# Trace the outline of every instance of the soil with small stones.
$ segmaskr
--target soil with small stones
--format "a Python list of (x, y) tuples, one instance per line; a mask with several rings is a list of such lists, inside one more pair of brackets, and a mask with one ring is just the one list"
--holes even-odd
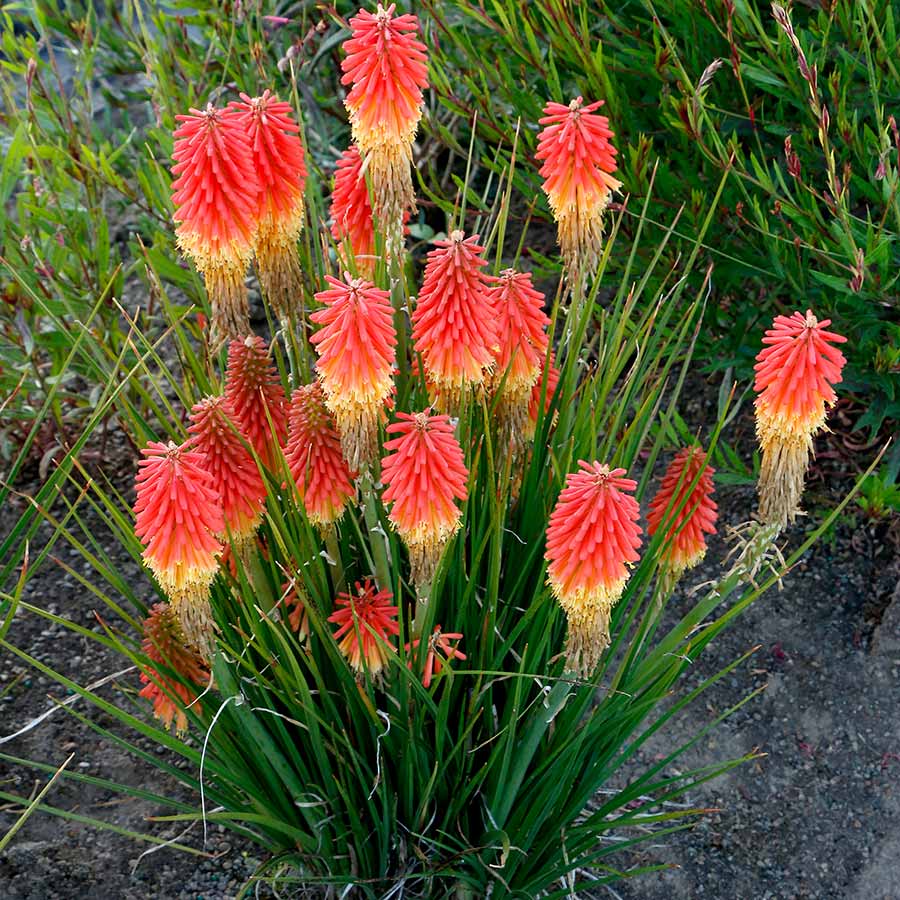
[[(900, 571), (895, 534), (888, 524), (843, 519), (827, 540), (808, 552), (782, 584), (754, 603), (696, 662), (692, 678), (699, 682), (755, 646), (756, 652), (640, 752), (632, 767), (635, 774), (757, 689), (760, 693), (677, 760), (680, 772), (757, 751), (757, 759), (688, 794), (690, 805), (715, 809), (689, 829), (624, 851), (616, 861), (623, 873), (657, 865), (661, 871), (621, 882), (592, 895), (637, 900), (684, 898), (841, 898), (875, 900), (900, 897)], [(152, 845), (41, 812), (30, 817), (0, 857), (0, 897), (19, 900), (232, 898), (261, 861), (261, 852), (213, 826), (204, 845), (198, 828), (179, 838), (207, 855), (191, 856), (166, 848), (141, 856)], [(70, 707), (86, 721), (60, 710), (24, 734), (0, 745), (0, 752), (57, 766), (71, 755), (70, 770), (195, 802), (177, 782), (124, 751), (96, 729), (121, 734), (120, 726), (103, 712), (79, 702)], [(39, 662), (85, 685), (123, 669), (123, 661), (88, 639), (80, 638), (36, 615), (20, 610), (7, 637)], [(45, 799), (54, 807), (169, 840), (181, 829), (147, 820), (161, 809), (155, 802), (125, 798), (101, 786), (59, 781)], [(10, 653), (0, 653), (0, 734), (10, 735), (68, 696), (52, 680)], [(97, 631), (100, 603), (61, 565), (49, 562), (26, 584), (23, 600)], [(831, 438), (817, 448), (824, 460), (811, 474), (807, 502), (814, 521), (836, 498), (826, 487), (846, 467)], [(48, 774), (0, 760), (0, 790), (28, 798), (43, 786)], [(754, 501), (752, 486), (718, 488), (722, 530), (745, 521)], [(727, 546), (716, 538), (705, 562), (671, 600), (666, 615), (674, 619), (690, 587), (717, 576)], [(136, 460), (130, 446), (114, 440), (106, 447), (106, 472), (116, 472), (119, 487), (129, 489)], [(99, 522), (90, 522), (91, 531), (132, 584), (147, 583), (137, 564), (121, 552)], [(0, 537), (11, 530), (26, 501), (22, 497), (0, 510)], [(80, 556), (59, 542), (54, 554), (77, 573), (84, 571)], [(15, 822), (21, 806), (0, 805), (0, 835)], [(111, 697), (119, 686), (139, 687), (133, 670), (100, 689)], [(785, 535), (788, 549), (803, 540), (802, 524)], [(50, 532), (45, 527), (31, 544), (32, 559)], [(146, 754), (165, 754), (162, 746), (137, 741)], [(746, 444), (752, 424), (743, 419), (738, 441)], [(19, 486), (24, 495), (38, 490), (34, 483)]]

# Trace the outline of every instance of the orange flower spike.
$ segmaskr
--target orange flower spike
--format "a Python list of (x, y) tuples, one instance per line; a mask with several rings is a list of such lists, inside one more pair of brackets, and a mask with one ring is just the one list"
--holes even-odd
[(373, 185), (375, 216), (387, 233), (389, 250), (402, 242), (402, 213), (415, 207), (415, 199), (410, 169), (412, 160), (411, 146), (420, 120), (423, 103), (422, 90), (427, 87), (426, 47), (414, 36), (418, 31), (418, 19), (413, 15), (407, 14), (394, 17), (396, 5), (392, 4), (386, 9), (379, 4), (375, 14), (362, 10), (350, 20), (352, 35), (343, 45), (347, 55), (342, 64), (342, 83), (352, 85), (345, 102), (349, 115), (354, 140), (358, 144)]
[(331, 233), (334, 239), (343, 246), (344, 259), (354, 258), (357, 271), (371, 280), (375, 268), (375, 239), (371, 205), (368, 188), (362, 169), (362, 159), (357, 146), (353, 143), (341, 156), (337, 163), (330, 211), (332, 220)]
[(170, 729), (174, 721), (176, 734), (183, 735), (187, 730), (185, 707), (193, 704), (199, 716), (202, 711), (200, 705), (194, 702), (201, 688), (209, 682), (210, 676), (209, 670), (203, 658), (194, 650), (185, 646), (183, 633), (173, 607), (164, 603), (158, 603), (151, 607), (148, 618), (143, 621), (144, 635), (142, 646), (143, 651), (153, 663), (165, 665), (177, 672), (185, 681), (192, 682), (197, 690), (150, 667), (140, 674), (140, 682), (145, 685), (140, 692), (140, 696), (152, 701), (155, 717), (163, 723), (166, 729)]
[(549, 102), (539, 123), (545, 126), (538, 136), (537, 160), (544, 162), (539, 174), (545, 179), (543, 187), (558, 225), (558, 238), (568, 277), (573, 281), (581, 275), (590, 277), (596, 270), (602, 248), (603, 216), (612, 192), (620, 188), (622, 183), (612, 176), (617, 168), (615, 157), (618, 152), (611, 143), (613, 136), (607, 117), (595, 113), (603, 104), (602, 100), (585, 106), (579, 96), (568, 105)]
[(716, 533), (717, 506), (711, 498), (714, 492), (713, 479), (714, 469), (708, 465), (704, 468), (707, 456), (699, 446), (692, 446), (679, 451), (665, 472), (659, 490), (651, 502), (648, 517), (648, 532), (651, 537), (663, 526), (668, 546), (664, 549), (661, 561), (662, 567), (677, 577), (700, 562), (706, 554), (706, 535)]
[(285, 456), (310, 522), (322, 530), (330, 527), (343, 515), (347, 502), (354, 494), (353, 478), (341, 451), (340, 439), (325, 403), (321, 385), (316, 382), (293, 391), (290, 410), (288, 436)]
[(344, 282), (326, 275), (330, 289), (317, 293), (314, 297), (326, 307), (310, 315), (310, 320), (322, 327), (310, 338), (319, 357), (316, 366), (324, 391), (326, 405), (335, 417), (344, 455), (352, 469), (358, 471), (376, 459), (378, 444), (378, 425), (392, 391), (396, 336), (389, 292), (375, 287), (371, 282), (353, 278), (346, 272)]
[(435, 241), (436, 249), (429, 252), (421, 289), (411, 316), (415, 350), (422, 355), (427, 379), (434, 383), (439, 394), (452, 404), (458, 402), (466, 386), (483, 384), (487, 372), (491, 371), (498, 346), (497, 324), (489, 292), (492, 279), (482, 271), (488, 263), (483, 257), (484, 248), (477, 244), (478, 234), (466, 239), (461, 231), (453, 231), (449, 241)]
[(244, 277), (253, 253), (258, 223), (258, 200), (260, 189), (249, 139), (237, 119), (210, 104), (204, 112), (193, 108), (189, 114), (175, 117), (181, 123), (175, 132), (173, 176), (177, 176), (172, 186), (178, 247), (193, 260), (204, 278), (212, 310), (211, 342), (214, 346), (248, 331), (249, 307)]
[(497, 408), (498, 432), (501, 441), (500, 448), (510, 447), (514, 457), (520, 455), (529, 440), (528, 415), (530, 396), (534, 386), (539, 380), (548, 344), (547, 328), (550, 319), (543, 312), (544, 295), (533, 288), (530, 273), (519, 273), (511, 268), (501, 272), (496, 284), (488, 290), (488, 296), (497, 322), (499, 347), (493, 377), (500, 393)]
[(360, 676), (365, 670), (373, 677), (379, 676), (388, 660), (388, 647), (396, 652), (396, 648), (390, 642), (389, 638), (399, 634), (398, 607), (390, 602), (393, 596), (390, 591), (377, 589), (369, 578), (364, 583), (356, 582), (356, 594), (340, 593), (336, 599), (337, 610), (328, 617), (328, 621), (339, 626), (334, 635), (341, 652), (348, 660), (353, 670)]
[(567, 616), (568, 630), (566, 653), (568, 667), (583, 677), (591, 677), (610, 641), (609, 628), (611, 611), (623, 592), (628, 576), (628, 564), (639, 560), (637, 550), (641, 543), (638, 504), (630, 494), (637, 486), (635, 481), (625, 478), (625, 470), (594, 462), (579, 461), (579, 472), (569, 474), (548, 525), (545, 557), (548, 561), (548, 584)]
[(264, 341), (257, 335), (231, 341), (228, 352), (228, 363), (225, 382), (225, 396), (236, 425), (265, 465), (273, 469), (277, 458), (276, 447), (284, 445), (287, 420), (287, 398)]
[(818, 321), (808, 309), (805, 316), (796, 311), (790, 316), (777, 316), (762, 341), (766, 345), (757, 357), (755, 386), (756, 429), (763, 456), (759, 485), (759, 516), (763, 523), (781, 528), (797, 516), (814, 437), (825, 425), (827, 411), (837, 399), (833, 386), (841, 382), (845, 357), (833, 344), (846, 342), (845, 337), (826, 330), (831, 320)]
[[(423, 687), (430, 688), (434, 676), (440, 674), (443, 670), (443, 666), (454, 658), (464, 660), (468, 657), (450, 642), (463, 640), (463, 633), (442, 633), (440, 625), (436, 625), (432, 635), (428, 640), (428, 647), (423, 670)], [(420, 646), (421, 640), (417, 639), (405, 645), (405, 649), (408, 655)], [(407, 665), (412, 669), (412, 659)]]
[(209, 604), (209, 590), (219, 566), (217, 559), (223, 548), (216, 536), (224, 530), (222, 499), (206, 467), (203, 455), (180, 445), (151, 442), (141, 451), (145, 458), (140, 463), (136, 479), (135, 532), (144, 545), (143, 559), (171, 601), (188, 641), (196, 645), (205, 656), (211, 657), (213, 650), (212, 635), (214, 624)]
[(408, 547), (410, 557), (412, 582), (420, 589), (430, 584), (445, 546), (460, 527), (461, 513), (454, 500), (466, 500), (468, 472), (465, 466), (462, 450), (446, 415), (432, 415), (425, 412), (412, 415), (398, 412), (398, 421), (387, 428), (388, 433), (398, 435), (383, 445), (389, 453), (382, 461), (382, 480), (386, 487), (382, 499), (385, 504), (392, 503), (389, 519)]
[(259, 470), (237, 429), (225, 396), (205, 398), (192, 408), (189, 431), (192, 435), (191, 448), (204, 456), (204, 463), (222, 497), (224, 518), (227, 533), (236, 544), (240, 545), (253, 538), (261, 520), (266, 498), (266, 488)]
[(257, 213), (258, 229), (254, 246), (260, 278), (266, 296), (279, 318), (286, 319), (292, 307), (302, 294), (302, 281), (296, 244), (304, 223), (304, 190), (307, 173), (303, 146), (290, 104), (280, 100), (267, 89), (260, 97), (252, 98), (242, 92), (240, 101), (233, 101), (229, 106), (229, 111), (247, 135), (250, 143), (254, 168), (260, 181)]

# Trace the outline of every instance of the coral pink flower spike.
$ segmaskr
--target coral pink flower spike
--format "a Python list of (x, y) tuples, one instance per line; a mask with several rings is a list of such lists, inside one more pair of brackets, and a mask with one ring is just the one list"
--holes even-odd
[(460, 527), (461, 513), (454, 500), (466, 500), (468, 472), (465, 466), (462, 450), (446, 415), (432, 415), (425, 412), (412, 415), (398, 412), (398, 421), (387, 428), (388, 433), (398, 435), (383, 445), (389, 453), (382, 461), (382, 480), (386, 486), (382, 499), (385, 504), (393, 503), (389, 519), (408, 547), (410, 558), (412, 582), (420, 589), (430, 584), (446, 544)]
[(492, 279), (482, 271), (488, 263), (483, 257), (484, 248), (477, 244), (478, 234), (466, 239), (461, 231), (453, 231), (449, 240), (435, 242), (436, 249), (429, 252), (421, 289), (411, 316), (415, 349), (422, 357), (427, 378), (435, 385), (440, 397), (452, 405), (458, 402), (467, 386), (482, 384), (487, 373), (492, 370), (498, 346), (497, 323), (488, 290)]
[(609, 627), (611, 611), (623, 592), (628, 576), (628, 565), (639, 558), (637, 550), (641, 543), (638, 504), (630, 494), (637, 486), (635, 481), (625, 478), (625, 469), (611, 469), (604, 464), (579, 461), (579, 471), (568, 475), (547, 529), (546, 556), (548, 563), (548, 581), (568, 619), (568, 636), (566, 650), (568, 668), (587, 678), (597, 667), (603, 652), (610, 642)]
[(331, 233), (335, 240), (343, 245), (343, 258), (354, 258), (356, 269), (365, 277), (371, 279), (375, 269), (375, 236), (369, 192), (362, 168), (362, 159), (356, 144), (352, 144), (338, 159), (330, 210), (332, 222)]
[(305, 215), (304, 194), (306, 171), (303, 146), (290, 104), (280, 100), (267, 89), (260, 97), (252, 98), (242, 92), (240, 101), (233, 101), (229, 106), (229, 113), (237, 120), (249, 139), (254, 167), (260, 182), (257, 209), (258, 228), (254, 248), (264, 292), (280, 319), (286, 318), (302, 295), (302, 281), (297, 250), (297, 240), (302, 229)]
[(287, 399), (265, 343), (259, 335), (231, 341), (228, 352), (228, 363), (225, 382), (225, 395), (231, 412), (240, 431), (266, 466), (273, 469), (278, 456), (277, 448), (285, 443), (287, 418)]
[(315, 294), (316, 300), (326, 307), (310, 315), (310, 320), (322, 327), (310, 338), (319, 357), (316, 366), (325, 394), (326, 404), (335, 417), (345, 457), (353, 470), (359, 470), (375, 460), (378, 450), (378, 426), (393, 388), (396, 336), (393, 320), (394, 313), (389, 292), (375, 287), (371, 282), (353, 278), (346, 272), (344, 282), (326, 275), (329, 289)]
[(544, 180), (544, 189), (557, 222), (559, 243), (568, 274), (571, 280), (582, 274), (589, 277), (596, 271), (602, 247), (603, 215), (612, 193), (622, 186), (612, 174), (617, 168), (615, 157), (617, 152), (612, 143), (613, 134), (607, 118), (594, 112), (604, 104), (602, 100), (585, 106), (580, 96), (568, 105), (552, 102), (547, 104), (539, 123), (545, 127), (538, 136), (537, 159), (543, 163), (540, 173)]
[(347, 502), (354, 494), (353, 477), (342, 454), (339, 437), (330, 414), (325, 405), (321, 384), (317, 382), (294, 390), (291, 403), (288, 436), (285, 456), (310, 522), (322, 530), (328, 529), (343, 515)]
[(209, 658), (213, 651), (213, 620), (209, 604), (209, 590), (219, 566), (217, 559), (223, 548), (216, 535), (224, 530), (222, 499), (206, 467), (203, 455), (180, 445), (151, 442), (141, 451), (145, 458), (140, 463), (136, 479), (135, 532), (144, 545), (143, 559), (172, 602), (187, 640), (197, 646)]
[(393, 595), (389, 590), (378, 590), (369, 578), (364, 583), (356, 582), (356, 594), (340, 593), (335, 601), (338, 608), (327, 620), (339, 626), (334, 635), (341, 651), (357, 674), (367, 670), (372, 677), (379, 676), (388, 660), (389, 648), (396, 652), (396, 648), (388, 639), (399, 634), (398, 607), (390, 603)]
[(261, 520), (266, 496), (266, 488), (258, 467), (239, 432), (225, 396), (206, 397), (192, 408), (190, 432), (193, 436), (190, 443), (192, 449), (202, 454), (205, 467), (212, 477), (214, 485), (221, 495), (227, 535), (239, 546), (254, 537)]
[(259, 182), (254, 165), (249, 138), (236, 118), (210, 104), (204, 111), (192, 109), (189, 114), (175, 117), (180, 124), (174, 135), (173, 202), (175, 207), (176, 237), (179, 248), (193, 260), (204, 277), (212, 309), (212, 345), (216, 345), (248, 331), (249, 309), (244, 277), (253, 253), (258, 223)]
[(153, 663), (165, 665), (173, 669), (186, 681), (192, 682), (193, 688), (150, 667), (141, 673), (140, 680), (144, 686), (138, 694), (153, 703), (154, 715), (169, 730), (174, 722), (176, 735), (186, 734), (188, 724), (185, 708), (191, 704), (199, 716), (203, 712), (200, 704), (195, 702), (200, 691), (210, 681), (210, 672), (203, 658), (193, 649), (185, 646), (183, 634), (173, 607), (165, 603), (158, 603), (150, 608), (149, 615), (143, 622), (144, 635), (142, 645), (143, 651)]
[(757, 357), (755, 387), (756, 429), (763, 456), (759, 485), (759, 516), (763, 523), (781, 528), (794, 519), (798, 513), (814, 435), (824, 427), (827, 411), (837, 399), (833, 387), (841, 381), (845, 357), (833, 344), (846, 342), (846, 337), (826, 330), (831, 320), (818, 321), (808, 309), (805, 316), (796, 311), (790, 316), (777, 316), (763, 339), (764, 348)]
[(342, 83), (352, 85), (344, 104), (348, 111), (354, 140), (358, 145), (372, 184), (374, 217), (386, 233), (388, 253), (402, 246), (402, 215), (415, 207), (415, 198), (411, 174), (412, 144), (421, 115), (423, 100), (422, 92), (427, 85), (426, 48), (415, 36), (418, 31), (418, 19), (410, 14), (394, 16), (396, 7), (393, 3), (386, 9), (379, 4), (375, 14), (362, 10), (350, 20), (352, 35), (343, 45), (347, 55), (342, 64)]
[(651, 502), (648, 517), (648, 532), (652, 537), (663, 525), (668, 546), (663, 552), (662, 566), (677, 578), (686, 570), (696, 566), (706, 554), (706, 535), (715, 533), (717, 507), (712, 498), (714, 491), (713, 480), (714, 468), (705, 465), (707, 456), (699, 446), (692, 446), (680, 450), (665, 472), (659, 490)]

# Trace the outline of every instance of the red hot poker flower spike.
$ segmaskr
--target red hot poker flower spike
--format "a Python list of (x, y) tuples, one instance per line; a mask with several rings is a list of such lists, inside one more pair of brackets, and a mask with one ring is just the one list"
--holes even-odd
[(216, 558), (223, 550), (217, 536), (224, 528), (221, 496), (214, 486), (202, 455), (181, 446), (151, 442), (141, 451), (145, 458), (140, 463), (136, 480), (135, 533), (145, 546), (143, 558), (172, 602), (188, 641), (196, 645), (205, 656), (212, 657), (214, 624), (209, 604), (209, 590), (219, 566)]
[(210, 105), (203, 111), (192, 109), (189, 115), (176, 116), (180, 124), (174, 135), (173, 200), (175, 207), (176, 236), (179, 248), (194, 260), (205, 281), (213, 313), (211, 342), (214, 346), (247, 331), (249, 319), (248, 300), (244, 277), (253, 252), (258, 222), (259, 183), (254, 166), (249, 139), (237, 119)]
[(422, 91), (427, 86), (426, 47), (414, 37), (418, 30), (418, 18), (408, 14), (394, 17), (395, 3), (386, 9), (379, 5), (375, 14), (362, 10), (350, 20), (352, 35), (343, 45), (347, 55), (342, 64), (342, 83), (352, 85), (345, 102), (349, 114), (354, 139), (358, 144), (373, 185), (375, 218), (386, 231), (389, 252), (401, 245), (403, 213), (414, 208), (415, 201), (410, 169), (412, 158), (411, 147), (421, 114), (423, 102)]
[(332, 526), (343, 514), (348, 500), (354, 495), (353, 478), (341, 451), (340, 439), (325, 403), (321, 385), (317, 382), (294, 390), (291, 405), (288, 438), (285, 456), (310, 522), (322, 530)]
[(641, 543), (638, 504), (630, 494), (637, 486), (636, 482), (625, 477), (625, 469), (611, 469), (607, 465), (579, 461), (579, 472), (568, 474), (565, 487), (550, 518), (547, 534), (548, 583), (566, 614), (569, 626), (566, 652), (568, 667), (585, 678), (591, 676), (610, 641), (609, 628), (611, 611), (623, 592), (628, 576), (628, 565), (639, 558), (637, 550)]
[(397, 621), (398, 607), (391, 604), (392, 595), (390, 591), (378, 590), (369, 578), (364, 583), (356, 582), (356, 594), (340, 593), (336, 599), (336, 610), (327, 620), (339, 626), (333, 635), (339, 644), (339, 648), (358, 676), (367, 671), (373, 677), (379, 676), (387, 662), (389, 650), (397, 650), (388, 638), (399, 634), (399, 626)]
[(365, 278), (372, 279), (375, 268), (375, 240), (372, 211), (367, 184), (362, 169), (362, 159), (356, 144), (352, 144), (342, 155), (338, 161), (331, 203), (331, 233), (334, 239), (342, 245), (343, 258), (354, 259), (356, 268)]
[(410, 414), (397, 413), (398, 421), (388, 427), (387, 431), (398, 436), (384, 443), (389, 454), (382, 460), (382, 480), (387, 486), (382, 498), (383, 502), (393, 504), (389, 518), (409, 549), (412, 581), (420, 590), (430, 584), (446, 544), (460, 527), (461, 513), (454, 500), (466, 500), (468, 474), (461, 449), (446, 415)]
[(757, 355), (755, 388), (756, 392), (756, 432), (763, 454), (759, 486), (759, 516), (763, 523), (781, 528), (794, 519), (798, 513), (814, 435), (824, 427), (827, 410), (837, 399), (833, 387), (841, 381), (845, 357), (833, 344), (846, 342), (845, 337), (826, 330), (831, 320), (818, 321), (809, 309), (805, 317), (799, 312), (775, 318), (773, 326), (763, 337), (764, 349)]
[(254, 168), (260, 181), (257, 215), (258, 228), (254, 247), (261, 281), (266, 296), (279, 318), (286, 319), (302, 294), (302, 280), (297, 251), (297, 240), (304, 224), (304, 191), (306, 175), (303, 146), (290, 104), (280, 100), (267, 89), (260, 97), (252, 98), (242, 93), (241, 100), (232, 102), (229, 109), (249, 138)]
[[(440, 674), (443, 670), (444, 665), (454, 659), (466, 660), (468, 658), (451, 641), (458, 643), (463, 637), (463, 633), (445, 633), (441, 631), (441, 626), (437, 624), (431, 637), (427, 639), (427, 651), (424, 663), (422, 684), (426, 689), (430, 688), (434, 676)], [(416, 639), (404, 647), (408, 655), (417, 650), (421, 644), (420, 639)], [(412, 669), (412, 658), (408, 664)]]
[(286, 436), (287, 400), (282, 386), (263, 339), (257, 335), (231, 341), (228, 353), (228, 363), (225, 382), (225, 396), (237, 426), (265, 465), (274, 469), (278, 447), (283, 445)]
[(357, 471), (373, 462), (377, 455), (378, 425), (384, 414), (385, 404), (392, 392), (396, 335), (389, 292), (377, 288), (371, 283), (345, 274), (344, 282), (326, 275), (330, 289), (316, 294), (315, 299), (326, 306), (310, 316), (312, 322), (322, 326), (311, 338), (319, 358), (316, 366), (325, 392), (326, 404), (335, 417), (345, 457), (351, 468)]
[(262, 476), (237, 427), (225, 396), (207, 397), (192, 408), (190, 432), (193, 436), (190, 447), (203, 455), (204, 464), (222, 498), (226, 532), (238, 546), (253, 538), (261, 520), (267, 492)]
[(427, 378), (434, 383), (440, 395), (453, 404), (459, 400), (467, 385), (481, 385), (494, 364), (494, 355), (498, 347), (497, 326), (488, 290), (491, 280), (482, 270), (488, 263), (483, 257), (484, 248), (477, 244), (478, 235), (465, 239), (461, 231), (453, 231), (449, 241), (435, 241), (436, 249), (429, 252), (422, 287), (411, 317), (416, 351), (422, 355)]
[(699, 446), (681, 449), (665, 472), (658, 492), (651, 502), (648, 517), (648, 532), (652, 537), (663, 526), (668, 543), (661, 560), (662, 566), (677, 578), (686, 570), (695, 567), (706, 554), (706, 535), (715, 533), (717, 507), (712, 498), (714, 491), (713, 480), (714, 468), (705, 465), (707, 456)]
[(169, 730), (175, 723), (175, 732), (180, 736), (186, 733), (188, 724), (185, 708), (192, 704), (199, 715), (202, 711), (200, 705), (195, 702), (200, 691), (209, 681), (210, 675), (208, 667), (202, 657), (193, 649), (185, 646), (183, 633), (173, 607), (164, 603), (157, 603), (150, 609), (148, 618), (144, 620), (143, 651), (153, 663), (173, 669), (183, 680), (177, 680), (150, 667), (141, 673), (140, 680), (144, 686), (139, 695), (153, 702), (154, 716)]
[(558, 238), (569, 279), (574, 282), (579, 275), (590, 277), (596, 270), (602, 248), (603, 216), (612, 192), (620, 189), (621, 183), (611, 175), (617, 168), (615, 157), (617, 152), (611, 143), (613, 135), (607, 118), (596, 113), (603, 101), (584, 106), (579, 96), (568, 105), (551, 102), (544, 108), (544, 117), (539, 120), (544, 128), (538, 136), (537, 160), (544, 162), (540, 172), (544, 180), (544, 191), (548, 198), (558, 225)]
[(511, 269), (502, 271), (496, 284), (488, 290), (488, 294), (498, 326), (498, 340), (499, 346), (493, 378), (500, 393), (497, 409), (498, 431), (501, 450), (510, 446), (514, 459), (522, 455), (529, 439), (527, 419), (532, 389), (539, 379), (548, 344), (547, 327), (550, 321), (543, 311), (544, 295), (533, 288), (530, 273), (519, 273)]

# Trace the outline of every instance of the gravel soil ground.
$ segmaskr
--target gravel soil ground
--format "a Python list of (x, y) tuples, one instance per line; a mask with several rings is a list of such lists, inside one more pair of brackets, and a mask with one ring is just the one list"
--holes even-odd
[[(692, 793), (690, 803), (715, 809), (692, 828), (619, 857), (620, 869), (662, 865), (666, 870), (597, 891), (593, 896), (648, 900), (667, 898), (843, 898), (869, 900), (900, 897), (900, 591), (896, 536), (887, 523), (845, 520), (784, 579), (783, 590), (771, 592), (755, 603), (696, 664), (695, 679), (707, 677), (750, 648), (759, 647), (747, 662), (710, 691), (651, 746), (644, 748), (635, 766), (654, 759), (757, 688), (762, 693), (689, 751), (679, 764), (683, 770), (757, 750), (761, 757)], [(138, 858), (151, 845), (40, 813), (29, 820), (0, 858), (0, 897), (16, 900), (232, 898), (260, 861), (257, 851), (212, 828), (203, 856), (193, 857), (166, 849)], [(65, 711), (57, 711), (40, 725), (0, 747), (1, 752), (58, 765), (72, 753), (71, 769), (177, 797), (180, 788)], [(85, 684), (123, 668), (97, 645), (75, 637), (33, 615), (19, 613), (8, 638), (42, 662)], [(14, 733), (66, 695), (52, 681), (10, 654), (0, 654), (0, 736)], [(176, 829), (147, 819), (159, 810), (150, 803), (120, 798), (105, 789), (68, 783), (57, 783), (47, 798), (54, 806), (107, 821), (121, 828), (174, 838)], [(26, 587), (25, 599), (95, 629), (97, 601), (57, 565), (47, 565)], [(35, 793), (46, 778), (30, 769), (0, 761), (0, 790), (27, 796)], [(719, 488), (722, 523), (735, 525), (746, 519), (752, 503), (752, 488)], [(711, 549), (708, 562), (684, 588), (714, 576), (725, 547), (720, 540)], [(98, 728), (118, 728), (109, 717), (80, 703), (74, 705)], [(23, 506), (12, 503), (0, 512), (0, 536), (11, 528)], [(128, 485), (133, 455), (123, 445), (116, 467)], [(0, 834), (15, 821), (18, 808), (0, 807)], [(76, 554), (59, 544), (58, 556), (77, 569), (82, 565)], [(119, 562), (135, 584), (143, 578), (133, 560)], [(136, 672), (119, 676), (118, 684), (138, 688)], [(202, 837), (194, 830), (181, 840), (200, 849)], [(803, 535), (799, 525), (786, 539), (794, 547)], [(163, 748), (147, 744), (145, 751), (163, 753)], [(667, 614), (677, 614), (678, 596)]]

